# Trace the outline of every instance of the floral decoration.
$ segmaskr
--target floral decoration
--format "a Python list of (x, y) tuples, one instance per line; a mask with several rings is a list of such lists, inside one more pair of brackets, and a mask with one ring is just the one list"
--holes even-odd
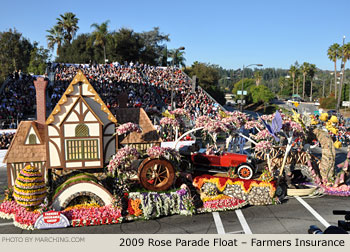
[(46, 196), (46, 187), (44, 179), (39, 169), (33, 166), (28, 165), (23, 169), (21, 170), (15, 182), (13, 196), (16, 202), (20, 205), (24, 207), (35, 207), (40, 205)]
[(191, 215), (194, 213), (194, 209), (190, 195), (189, 191), (183, 185), (182, 188), (174, 192), (163, 193), (153, 192), (129, 192), (129, 202), (128, 206), (129, 214), (133, 216), (141, 218), (148, 219), (156, 217), (164, 216), (176, 214), (185, 215)]
[(115, 171), (122, 166), (124, 166), (126, 170), (130, 169), (131, 161), (138, 158), (140, 155), (136, 148), (130, 147), (131, 146), (126, 146), (123, 148), (119, 149), (117, 153), (114, 155), (113, 156), (109, 163), (107, 167), (108, 171), (112, 174), (114, 174)]
[(179, 153), (179, 152), (174, 149), (167, 147), (151, 146), (153, 147), (148, 148), (147, 151), (147, 155), (151, 156), (149, 157), (162, 158), (160, 157), (164, 158), (176, 160), (180, 161), (181, 157)]
[(130, 122), (122, 124), (118, 127), (117, 126), (116, 133), (118, 135), (122, 135), (126, 134), (130, 132), (134, 132), (141, 133), (142, 131), (141, 127), (137, 124)]
[(172, 127), (179, 127), (180, 125), (180, 124), (179, 120), (178, 120), (174, 118), (167, 117), (163, 117), (160, 121), (160, 125), (164, 126), (168, 125)]
[(255, 150), (256, 152), (270, 150), (268, 149), (272, 148), (272, 144), (271, 141), (261, 141), (257, 143), (255, 147)]

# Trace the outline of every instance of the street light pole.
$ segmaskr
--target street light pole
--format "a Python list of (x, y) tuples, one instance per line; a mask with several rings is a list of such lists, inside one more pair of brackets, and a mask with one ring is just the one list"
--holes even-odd
[(244, 69), (249, 67), (250, 66), (263, 66), (263, 64), (251, 64), (245, 67), (243, 64), (242, 73), (242, 77), (241, 92), (241, 112), (243, 112), (243, 92), (244, 86), (243, 88), (244, 76)]
[[(183, 47), (180, 47), (174, 51), (173, 59), (172, 61), (173, 71), (174, 69), (175, 58), (178, 52), (182, 50), (185, 50), (185, 47), (181, 46)], [(173, 102), (174, 96), (174, 87), (172, 82), (171, 87), (171, 110), (174, 110), (174, 106)]]

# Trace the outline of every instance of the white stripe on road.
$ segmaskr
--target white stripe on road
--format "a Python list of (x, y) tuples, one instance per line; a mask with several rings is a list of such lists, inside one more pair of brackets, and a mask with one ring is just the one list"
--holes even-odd
[(213, 212), (213, 214), (212, 212), (213, 216), (216, 227), (218, 234), (225, 234), (225, 232), (220, 216), (218, 212)]
[(326, 227), (326, 228), (330, 226), (330, 224), (321, 216), (306, 202), (301, 198), (298, 196), (294, 196), (312, 215), (321, 223)]
[(252, 232), (242, 212), (240, 209), (236, 209), (238, 210), (235, 210), (236, 214), (241, 225), (245, 234), (252, 234)]
[(13, 225), (12, 221), (11, 223), (0, 223), (0, 226), (4, 226)]

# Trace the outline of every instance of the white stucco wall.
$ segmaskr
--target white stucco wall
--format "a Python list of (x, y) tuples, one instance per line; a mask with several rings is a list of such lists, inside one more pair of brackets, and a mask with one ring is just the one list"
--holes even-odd
[(33, 127), (31, 125), (29, 132), (25, 141), (25, 144), (29, 144), (29, 136), (32, 134), (34, 134), (36, 138), (36, 144), (40, 144), (39, 138), (38, 137)]
[[(50, 141), (49, 143), (49, 149), (50, 165), (53, 166), (61, 166), (61, 163), (59, 158), (59, 154), (55, 146)], [(57, 144), (59, 149), (61, 149), (60, 139), (59, 138), (55, 139), (50, 139)]]

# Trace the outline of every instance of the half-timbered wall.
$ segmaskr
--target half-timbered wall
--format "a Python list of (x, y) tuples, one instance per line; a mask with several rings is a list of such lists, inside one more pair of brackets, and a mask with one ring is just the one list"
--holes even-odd
[[(72, 86), (73, 90), (66, 95), (67, 101), (60, 106), (60, 111), (55, 114), (53, 122), (48, 125), (48, 135), (49, 139), (48, 150), (49, 161), (48, 168), (72, 168), (76, 169), (85, 168), (102, 168), (109, 161), (109, 157), (116, 153), (116, 136), (112, 135), (115, 133), (115, 123), (112, 123), (105, 112), (101, 111), (101, 105), (96, 101), (101, 98), (89, 91), (89, 85), (86, 83), (78, 83)], [(77, 129), (82, 132), (77, 133)]]

